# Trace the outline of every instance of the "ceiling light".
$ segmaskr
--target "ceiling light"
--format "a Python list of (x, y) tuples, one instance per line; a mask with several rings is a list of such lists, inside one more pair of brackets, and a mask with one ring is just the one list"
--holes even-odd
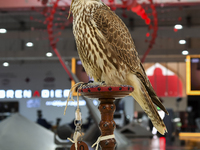
[(190, 53), (186, 50), (183, 50), (182, 53), (182, 55), (188, 55)]
[(6, 33), (8, 31), (4, 28), (0, 28), (0, 33)]
[(179, 29), (178, 30), (183, 28), (183, 26), (179, 24), (176, 24), (174, 27), (175, 29)]
[(32, 47), (33, 45), (33, 43), (31, 42), (27, 42), (26, 45), (28, 47)]
[(4, 67), (8, 67), (9, 65), (9, 63), (8, 62), (4, 62), (3, 65)]
[(176, 122), (180, 122), (182, 120), (179, 118), (174, 118), (173, 121)]
[(186, 40), (179, 40), (179, 44), (186, 44)]
[(52, 52), (47, 52), (46, 55), (48, 57), (52, 57), (53, 56)]

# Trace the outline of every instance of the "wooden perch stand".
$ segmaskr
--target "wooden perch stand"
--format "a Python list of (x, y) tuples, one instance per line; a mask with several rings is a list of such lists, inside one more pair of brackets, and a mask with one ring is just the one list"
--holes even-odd
[[(88, 98), (98, 98), (98, 99), (100, 102), (100, 104), (98, 108), (101, 114), (101, 120), (99, 124), (99, 127), (101, 131), (101, 135), (102, 137), (104, 136), (113, 135), (114, 134), (114, 130), (116, 125), (113, 119), (113, 117), (116, 107), (114, 103), (115, 99), (118, 98), (122, 98), (129, 95), (133, 90), (134, 90), (132, 86), (124, 85), (118, 85), (120, 86), (112, 85), (85, 85), (87, 86), (83, 86), (79, 91), (81, 94), (82, 95)], [(101, 145), (102, 150), (114, 150), (116, 145), (116, 141), (115, 138), (111, 138), (111, 139), (104, 140), (100, 142), (100, 147)]]

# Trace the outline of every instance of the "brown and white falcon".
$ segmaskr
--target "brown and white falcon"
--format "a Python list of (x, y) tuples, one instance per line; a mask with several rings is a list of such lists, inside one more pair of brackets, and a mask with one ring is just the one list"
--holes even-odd
[(73, 14), (73, 31), (75, 38), (79, 56), (86, 71), (89, 76), (94, 78), (94, 81), (98, 82), (105, 81), (106, 84), (130, 85), (134, 87), (134, 92), (130, 93), (139, 104), (146, 113), (151, 120), (153, 124), (160, 133), (163, 134), (167, 131), (164, 123), (160, 117), (154, 105), (155, 104), (161, 108), (166, 114), (168, 114), (167, 110), (164, 108), (152, 87), (152, 86), (147, 77), (143, 67), (138, 56), (138, 54), (135, 48), (134, 43), (128, 29), (119, 17), (115, 13), (111, 11), (109, 7), (104, 4), (101, 0), (72, 0), (70, 8)]

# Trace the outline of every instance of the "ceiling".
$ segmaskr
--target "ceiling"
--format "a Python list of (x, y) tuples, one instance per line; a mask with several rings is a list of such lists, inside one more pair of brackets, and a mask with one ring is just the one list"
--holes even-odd
[[(57, 61), (58, 59), (55, 54), (50, 58), (45, 57), (45, 53), (52, 50), (49, 43), (49, 37), (47, 31), (47, 24), (44, 24), (46, 17), (41, 13), (51, 8), (42, 7), (37, 5), (33, 7), (13, 7), (0, 7), (0, 28), (6, 28), (8, 33), (0, 34), (0, 63), (4, 61), (9, 61), (15, 63), (19, 62), (19, 63), (39, 61)], [(186, 57), (181, 54), (182, 50), (187, 49), (190, 54), (200, 54), (200, 1), (195, 1), (195, 3), (190, 3), (178, 1), (177, 3), (169, 3), (163, 4), (155, 3), (158, 19), (158, 30), (157, 37), (152, 49), (146, 59), (147, 62), (184, 62)], [(68, 60), (72, 57), (78, 58), (78, 56), (72, 31), (72, 25), (67, 18), (69, 7), (58, 6), (54, 19), (54, 33), (57, 40), (58, 38), (57, 48), (63, 58)], [(153, 31), (148, 31), (148, 27), (142, 19), (136, 14), (130, 11), (119, 8), (115, 11), (125, 23), (129, 29), (135, 42), (136, 48), (141, 58), (148, 48), (151, 37), (146, 37), (146, 33)], [(183, 29), (176, 32), (174, 30), (174, 24), (183, 24)], [(148, 4), (142, 4), (148, 15), (152, 12)], [(32, 41), (34, 45), (33, 47), (26, 47), (27, 41)], [(183, 45), (178, 44), (180, 39), (185, 39), (187, 43)], [(4, 1), (0, 1), (0, 6), (3, 6)], [(36, 2), (40, 4), (40, 1), (34, 0), (34, 4)], [(123, 17), (124, 11), (127, 17), (128, 18)]]

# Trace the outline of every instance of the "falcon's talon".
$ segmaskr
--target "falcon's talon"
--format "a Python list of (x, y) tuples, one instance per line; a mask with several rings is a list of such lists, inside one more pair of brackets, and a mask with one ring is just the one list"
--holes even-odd
[(85, 85), (87, 86), (87, 85), (91, 86), (89, 85), (94, 86), (102, 85), (102, 82), (98, 82), (94, 81), (93, 82), (89, 82)]
[(102, 80), (101, 85), (106, 85), (105, 81), (103, 81)]

